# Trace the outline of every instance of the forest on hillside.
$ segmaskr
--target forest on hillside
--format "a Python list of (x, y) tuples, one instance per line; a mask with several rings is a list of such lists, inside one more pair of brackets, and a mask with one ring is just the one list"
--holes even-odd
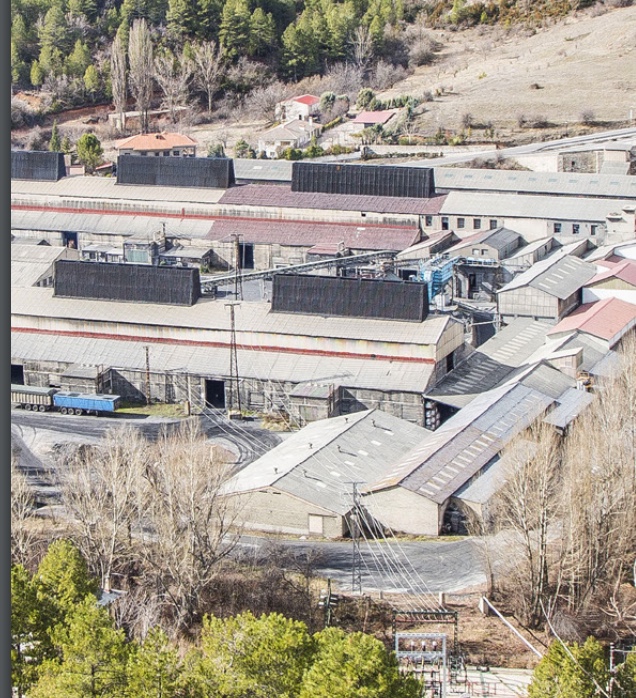
[[(13, 90), (39, 90), (48, 97), (41, 109), (49, 113), (84, 105), (109, 102), (116, 97), (116, 91), (117, 49), (122, 53), (124, 73), (130, 67), (130, 33), (135, 21), (143, 20), (148, 30), (152, 53), (150, 64), (155, 82), (150, 88), (166, 102), (187, 96), (191, 105), (195, 99), (210, 113), (214, 97), (231, 95), (240, 101), (251, 92), (333, 71), (350, 72), (343, 82), (364, 83), (383, 90), (404, 77), (407, 71), (433, 61), (437, 47), (430, 29), (439, 27), (458, 28), (480, 24), (523, 25), (538, 26), (596, 3), (591, 0), (373, 0), (11, 0), (11, 70)], [(630, 5), (632, 0), (604, 0), (608, 6)]]

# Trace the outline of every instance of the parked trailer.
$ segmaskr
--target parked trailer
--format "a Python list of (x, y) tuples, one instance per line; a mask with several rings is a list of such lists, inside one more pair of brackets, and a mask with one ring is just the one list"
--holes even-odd
[(63, 414), (73, 414), (78, 415), (85, 414), (96, 414), (111, 413), (115, 412), (119, 405), (120, 396), (114, 395), (82, 394), (74, 392), (58, 391), (53, 396), (53, 405)]
[(11, 386), (11, 402), (28, 411), (37, 411), (44, 412), (53, 409), (53, 397), (57, 391), (55, 388), (38, 387), (13, 384)]

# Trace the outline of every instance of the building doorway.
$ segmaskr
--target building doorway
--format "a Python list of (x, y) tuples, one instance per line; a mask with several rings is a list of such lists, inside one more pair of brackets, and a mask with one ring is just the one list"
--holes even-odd
[(78, 249), (78, 232), (62, 232), (62, 241), (64, 246), (69, 248)]
[(217, 380), (211, 380), (205, 379), (205, 401), (207, 406), (219, 409), (225, 409), (225, 381)]
[(11, 384), (24, 385), (24, 366), (17, 364), (11, 364)]
[(247, 244), (239, 243), (239, 269), (254, 269), (254, 244)]

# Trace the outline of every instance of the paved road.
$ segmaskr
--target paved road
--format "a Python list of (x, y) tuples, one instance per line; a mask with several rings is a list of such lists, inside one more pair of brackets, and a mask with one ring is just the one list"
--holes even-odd
[(430, 167), (469, 162), (477, 158), (486, 159), (499, 157), (512, 158), (519, 155), (546, 152), (588, 144), (613, 140), (619, 141), (633, 139), (636, 135), (636, 127), (621, 129), (543, 142), (539, 142), (497, 150), (491, 148), (480, 151), (474, 151), (455, 154), (433, 159), (415, 160), (408, 162), (410, 166)]
[[(368, 542), (362, 541), (360, 547), (362, 592), (382, 591), (387, 594), (413, 594), (417, 595), (436, 594), (442, 591), (457, 592), (484, 583), (486, 579), (479, 542), (469, 538), (448, 542), (441, 539), (432, 541), (410, 542), (392, 541)], [(259, 560), (271, 552), (272, 545), (283, 547), (301, 560), (312, 559), (318, 576), (332, 578), (343, 591), (351, 591), (353, 587), (352, 571), (353, 553), (353, 542), (304, 541), (300, 540), (277, 540), (275, 544), (264, 538), (245, 536), (240, 540), (243, 554)]]
[[(425, 594), (459, 590), (485, 582), (478, 542), (468, 539), (451, 542), (441, 540), (428, 542), (360, 542), (360, 568), (363, 591), (380, 590), (387, 593)], [(35, 413), (12, 410), (12, 442), (20, 452), (20, 465), (37, 491), (40, 499), (56, 501), (50, 449), (55, 443), (96, 443), (107, 430), (125, 423), (132, 424), (141, 430), (148, 439), (155, 439), (163, 428), (175, 428), (180, 421), (154, 418), (139, 419), (61, 415), (54, 413)], [(261, 559), (271, 553), (271, 545), (281, 545), (301, 561), (310, 558), (315, 561), (316, 572), (321, 576), (330, 577), (344, 590), (352, 590), (353, 546), (351, 542), (322, 542), (296, 539), (274, 543), (263, 537), (243, 537), (240, 548), (243, 554)], [(258, 423), (228, 421), (212, 410), (199, 418), (208, 438), (228, 446), (237, 455), (236, 466), (240, 468), (280, 442), (282, 436), (262, 429)]]

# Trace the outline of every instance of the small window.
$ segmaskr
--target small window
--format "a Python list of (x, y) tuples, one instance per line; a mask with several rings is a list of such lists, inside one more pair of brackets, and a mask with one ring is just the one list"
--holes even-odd
[(578, 224), (573, 224), (572, 227), (572, 232), (575, 236), (576, 235), (580, 233), (580, 225)]
[(163, 151), (163, 156), (170, 156), (170, 151)]
[(441, 220), (441, 224), (442, 230), (449, 230), (449, 218), (444, 216), (443, 216)]
[(489, 224), (489, 229), (491, 229), (492, 230), (497, 228), (497, 220), (495, 219), (490, 219)]
[(592, 224), (590, 228), (590, 234), (593, 236), (597, 235), (598, 229), (598, 225)]
[(431, 227), (433, 224), (433, 216), (431, 215), (426, 215), (425, 218), (425, 226), (427, 227)]
[(460, 216), (457, 220), (457, 227), (458, 229), (462, 229), (465, 228), (465, 218), (461, 217)]
[(474, 218), (473, 221), (473, 228), (476, 229), (481, 229), (482, 222), (480, 218)]
[(154, 153), (155, 156), (159, 156), (162, 154), (158, 151)]
[(173, 150), (172, 153), (173, 156), (179, 156), (179, 154), (180, 154), (178, 150)]
[(556, 234), (561, 233), (562, 229), (562, 227), (561, 223), (554, 223), (553, 226), (553, 232)]
[(142, 156), (146, 156), (147, 154), (147, 152), (145, 151), (141, 151), (140, 154)]
[(480, 254), (480, 250), (477, 248), (473, 248), (472, 251), (472, 256), (477, 256)]

